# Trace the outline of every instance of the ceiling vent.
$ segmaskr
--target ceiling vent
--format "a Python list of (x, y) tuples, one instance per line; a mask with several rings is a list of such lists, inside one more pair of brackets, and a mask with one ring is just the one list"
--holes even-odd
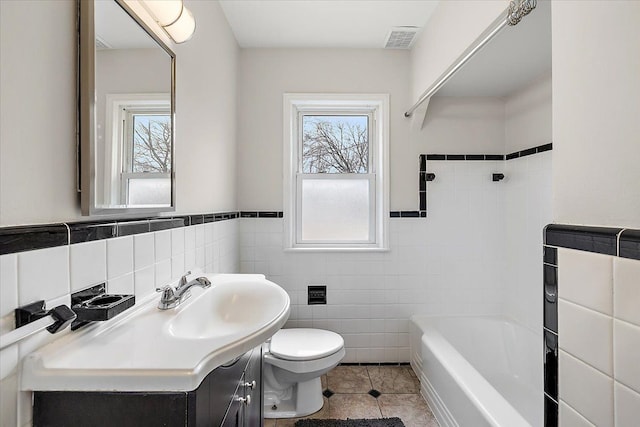
[(411, 46), (420, 28), (413, 26), (404, 26), (400, 27), (393, 27), (387, 36), (385, 44), (385, 48), (390, 49), (409, 49)]
[(111, 49), (113, 47), (111, 46), (98, 36), (96, 34), (95, 39), (95, 43), (96, 49), (101, 50), (107, 49)]

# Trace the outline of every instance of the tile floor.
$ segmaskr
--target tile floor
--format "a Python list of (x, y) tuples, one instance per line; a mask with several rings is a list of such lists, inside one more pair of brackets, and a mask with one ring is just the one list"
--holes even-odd
[[(338, 366), (322, 377), (322, 385), (325, 392), (325, 403), (321, 410), (305, 418), (329, 418), (336, 419), (397, 417), (401, 418), (406, 427), (438, 427), (438, 423), (427, 404), (419, 393), (419, 382), (412, 369), (408, 366)], [(265, 419), (264, 427), (293, 427), (297, 419)], [(369, 394), (373, 389), (380, 393), (377, 398)], [(330, 390), (333, 394), (326, 392)]]

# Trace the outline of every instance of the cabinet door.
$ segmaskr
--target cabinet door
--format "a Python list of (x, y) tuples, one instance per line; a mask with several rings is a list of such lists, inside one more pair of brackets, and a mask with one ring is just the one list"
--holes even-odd
[[(263, 396), (262, 373), (262, 355), (261, 346), (255, 348), (250, 359), (245, 372), (245, 395), (250, 397), (250, 403), (245, 408), (245, 427), (263, 427)], [(253, 385), (255, 380), (255, 387)]]
[[(244, 427), (244, 409), (245, 403), (239, 398), (242, 396), (235, 396), (231, 404), (224, 420), (221, 425), (221, 427)], [(238, 394), (240, 394), (242, 390), (242, 387), (238, 387)]]

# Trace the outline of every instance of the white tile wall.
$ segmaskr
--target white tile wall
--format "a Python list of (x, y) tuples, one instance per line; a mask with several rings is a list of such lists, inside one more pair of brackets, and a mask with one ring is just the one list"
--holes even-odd
[(120, 238), (110, 239), (106, 241), (107, 249), (107, 278), (111, 279), (116, 278), (134, 271), (133, 239), (132, 235)]
[[(40, 300), (48, 300), (70, 294), (69, 265), (69, 248), (65, 246), (18, 253), (18, 305), (24, 305)], [(0, 289), (4, 292), (4, 286)]]
[(561, 402), (559, 406), (559, 425), (563, 427), (596, 427), (591, 423), (576, 411), (564, 402)]
[(638, 425), (640, 418), (640, 394), (616, 382), (615, 387), (615, 417), (616, 427), (635, 427)]
[[(595, 426), (636, 426), (640, 417), (640, 330), (640, 261), (558, 248), (559, 332), (560, 359), (559, 374), (560, 419), (579, 420), (574, 415), (562, 407), (567, 404)], [(566, 425), (574, 425), (569, 420)]]
[(563, 283), (558, 289), (558, 297), (565, 299), (608, 315), (613, 313), (612, 293), (613, 273), (613, 257), (605, 255), (573, 250), (558, 250), (558, 265), (563, 267), (558, 270), (558, 283)]
[[(596, 368), (609, 376), (613, 376), (613, 365), (612, 356), (613, 339), (612, 318), (597, 312), (561, 299), (558, 306), (558, 326), (560, 345), (563, 350)], [(559, 289), (563, 282), (559, 281)]]
[(621, 258), (616, 258), (614, 261), (614, 311), (616, 318), (627, 321), (640, 327), (640, 262), (633, 260)]
[[(434, 161), (427, 167), (438, 176), (428, 187), (429, 218), (390, 218), (390, 251), (382, 253), (309, 253), (287, 252), (283, 251), (283, 235), (284, 219), (240, 219), (240, 269), (246, 273), (262, 273), (288, 291), (292, 302), (292, 311), (287, 327), (314, 327), (330, 329), (342, 334), (345, 339), (347, 351), (345, 362), (407, 362), (409, 358), (408, 319), (412, 314), (497, 314), (501, 312), (503, 287), (501, 277), (504, 258), (501, 190), (500, 185), (491, 181), (491, 174), (502, 170), (502, 162), (476, 162)], [(328, 304), (324, 306), (307, 306), (307, 285), (326, 284), (328, 289)]]
[(505, 163), (505, 179), (500, 183), (504, 188), (504, 197), (505, 259), (504, 278), (505, 286), (503, 311), (510, 317), (516, 320), (536, 333), (540, 333), (542, 325), (542, 300), (540, 296), (540, 284), (543, 280), (541, 260), (542, 256), (543, 228), (553, 220), (551, 209), (551, 181), (552, 151), (510, 160)]
[(559, 394), (562, 400), (573, 408), (592, 423), (600, 427), (610, 427), (614, 425), (613, 406), (613, 379), (585, 363), (563, 351), (559, 353)]
[[(62, 304), (70, 305), (70, 293), (106, 280), (108, 292), (134, 294), (139, 301), (155, 292), (156, 285), (163, 285), (183, 274), (187, 269), (196, 268), (216, 273), (239, 272), (238, 219), (208, 224), (211, 257), (205, 265), (204, 257), (196, 254), (204, 254), (205, 226), (201, 225), (79, 244), (0, 256), (0, 333), (14, 328), (13, 310), (17, 307), (43, 298), (50, 308)], [(0, 356), (0, 426), (31, 425), (31, 393), (18, 391), (18, 375), (21, 359), (27, 354), (67, 333), (73, 333), (68, 329), (54, 336), (44, 331), (3, 350)]]
[(106, 265), (107, 261), (106, 250), (106, 240), (70, 245), (70, 277), (71, 291), (75, 292), (100, 283), (104, 283), (106, 279)]

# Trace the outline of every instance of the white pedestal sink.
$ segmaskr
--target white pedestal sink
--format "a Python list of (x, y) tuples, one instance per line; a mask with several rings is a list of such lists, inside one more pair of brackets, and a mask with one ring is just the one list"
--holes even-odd
[(84, 330), (69, 334), (27, 356), (23, 361), (21, 390), (130, 391), (188, 391), (196, 389), (207, 374), (219, 366), (241, 355), (268, 339), (283, 326), (289, 315), (290, 303), (288, 295), (281, 287), (265, 279), (263, 275), (224, 274), (220, 275), (204, 275), (213, 283), (209, 289), (192, 288), (192, 296), (175, 309), (160, 310), (156, 307), (159, 297), (148, 300), (111, 321), (89, 327)]

